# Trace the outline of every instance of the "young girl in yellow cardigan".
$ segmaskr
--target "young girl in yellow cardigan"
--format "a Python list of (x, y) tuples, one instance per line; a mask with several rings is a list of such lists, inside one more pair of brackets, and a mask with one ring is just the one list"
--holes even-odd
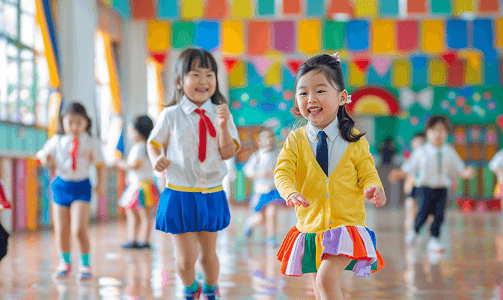
[(331, 56), (325, 54), (316, 56), (303, 63), (298, 72), (295, 83), (295, 113), (307, 119), (308, 124), (290, 133), (279, 156), (274, 178), (278, 190), (289, 206), (295, 206), (298, 223), (287, 234), (278, 252), (277, 256), (281, 263), (280, 273), (289, 276), (299, 276), (310, 273), (317, 300), (343, 299), (339, 283), (343, 270), (352, 270), (356, 276), (367, 277), (372, 273), (380, 270), (385, 264), (377, 249), (375, 234), (365, 226), (365, 213), (364, 198), (370, 201), (378, 207), (385, 205), (386, 199), (367, 141), (362, 133), (353, 128), (355, 123), (346, 111), (345, 103), (350, 103), (350, 97), (345, 89), (339, 55), (337, 53)]

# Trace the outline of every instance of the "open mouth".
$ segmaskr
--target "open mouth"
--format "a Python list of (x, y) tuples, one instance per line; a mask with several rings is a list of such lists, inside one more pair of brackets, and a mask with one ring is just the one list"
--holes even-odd
[(197, 89), (196, 87), (196, 92), (198, 92), (203, 93), (208, 91), (210, 89)]
[(315, 116), (319, 114), (320, 114), (323, 109), (320, 107), (312, 107), (308, 109), (309, 114)]

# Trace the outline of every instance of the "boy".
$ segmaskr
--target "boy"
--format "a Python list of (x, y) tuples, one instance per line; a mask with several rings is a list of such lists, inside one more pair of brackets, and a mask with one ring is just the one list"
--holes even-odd
[(395, 182), (408, 176), (417, 176), (416, 185), (418, 187), (416, 195), (419, 209), (415, 219), (414, 228), (407, 232), (405, 241), (409, 244), (413, 243), (418, 233), (430, 214), (434, 214), (434, 221), (431, 227), (431, 233), (432, 237), (428, 243), (428, 250), (435, 252), (444, 252), (444, 247), (439, 241), (440, 228), (443, 222), (444, 218), (447, 194), (447, 190), (450, 185), (451, 180), (451, 176), (458, 176), (468, 180), (474, 176), (474, 171), (472, 167), (466, 167), (464, 163), (454, 149), (445, 142), (450, 132), (451, 123), (447, 117), (438, 115), (432, 116), (426, 121), (425, 128), (427, 143), (412, 154), (411, 158), (403, 165), (401, 169), (394, 170), (390, 173), (389, 180)]
[[(406, 195), (405, 204), (405, 211), (406, 213), (404, 225), (405, 231), (407, 232), (413, 227), (414, 218), (417, 213), (416, 193), (417, 189), (415, 185), (415, 178), (412, 176), (407, 176), (405, 180), (404, 187), (404, 191)], [(413, 137), (410, 144), (413, 151), (425, 144), (426, 140), (426, 136), (424, 132), (417, 132)]]

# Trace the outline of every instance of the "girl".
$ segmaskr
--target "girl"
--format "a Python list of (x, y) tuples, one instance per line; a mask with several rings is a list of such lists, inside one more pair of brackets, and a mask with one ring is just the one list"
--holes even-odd
[(127, 172), (127, 178), (129, 185), (119, 200), (119, 206), (126, 208), (127, 226), (127, 235), (128, 241), (121, 246), (126, 249), (137, 249), (150, 248), (149, 240), (151, 228), (150, 217), (151, 219), (151, 208), (157, 205), (159, 198), (159, 193), (154, 182), (154, 175), (153, 170), (148, 158), (146, 147), (146, 142), (153, 128), (153, 121), (147, 116), (139, 116), (134, 121), (132, 125), (128, 126), (128, 138), (133, 144), (127, 160), (120, 160), (116, 161), (115, 166), (120, 169)]
[(288, 276), (301, 276), (306, 273), (311, 273), (316, 299), (343, 299), (339, 282), (343, 270), (352, 270), (356, 276), (367, 277), (371, 272), (379, 271), (385, 264), (376, 248), (375, 234), (365, 226), (365, 212), (364, 199), (368, 199), (378, 207), (383, 206), (387, 201), (372, 158), (367, 140), (354, 127), (355, 121), (347, 114), (345, 104), (350, 102), (348, 94), (345, 89), (339, 56), (337, 52), (332, 56), (324, 54), (313, 57), (302, 64), (296, 77), (295, 86), (295, 112), (308, 120), (307, 125), (291, 132), (288, 137), (280, 153), (274, 176), (276, 187), (289, 206), (295, 206), (298, 222), (287, 234), (276, 256), (281, 262), (280, 272)]
[[(503, 149), (502, 149), (493, 156), (489, 163), (489, 169), (496, 174), (497, 182), (497, 184), (495, 188), (494, 195), (496, 199), (500, 199), (501, 204), (503, 204), (503, 154)], [(503, 205), (502, 206), (502, 212), (503, 210)]]
[(271, 246), (276, 246), (277, 244), (275, 235), (277, 230), (276, 218), (277, 216), (277, 206), (273, 204), (285, 204), (275, 187), (274, 182), (274, 169), (277, 163), (278, 154), (274, 149), (276, 140), (274, 132), (270, 129), (266, 127), (259, 132), (259, 150), (252, 154), (243, 169), (246, 177), (254, 180), (254, 191), (250, 201), (250, 206), (254, 212), (253, 216), (245, 222), (244, 231), (245, 237), (250, 238), (253, 228), (263, 223), (266, 223), (267, 244)]
[(58, 134), (49, 139), (37, 154), (37, 156), (43, 165), (55, 170), (56, 176), (51, 185), (53, 196), (53, 203), (52, 207), (56, 237), (56, 243), (59, 251), (60, 263), (54, 276), (58, 278), (68, 277), (71, 269), (70, 248), (70, 232), (77, 240), (80, 253), (80, 266), (77, 279), (91, 279), (91, 273), (89, 263), (89, 252), (90, 248), (88, 232), (89, 214), (89, 203), (91, 199), (91, 185), (89, 179), (89, 168), (93, 163), (97, 169), (98, 177), (96, 191), (98, 197), (104, 196), (104, 176), (103, 159), (98, 138), (91, 137), (91, 121), (83, 105), (77, 102), (73, 102), (68, 104), (59, 119)]
[(195, 280), (195, 271), (194, 266), (198, 256), (198, 242), (203, 250), (202, 263), (206, 282), (202, 291), (208, 299), (213, 300), (218, 292), (216, 287), (219, 271), (219, 263), (216, 251), (217, 232), (229, 226), (230, 216), (229, 207), (222, 186), (222, 180), (227, 172), (224, 160), (231, 158), (236, 154), (240, 146), (237, 130), (225, 99), (219, 91), (216, 61), (208, 51), (198, 48), (188, 48), (181, 53), (175, 64), (175, 81), (176, 91), (170, 104), (161, 113), (148, 140), (147, 147), (150, 159), (155, 170), (160, 171), (166, 170), (167, 186), (160, 198), (156, 220), (156, 229), (173, 235), (177, 255), (176, 260), (176, 269), (185, 286), (185, 299), (198, 299), (202, 289)]

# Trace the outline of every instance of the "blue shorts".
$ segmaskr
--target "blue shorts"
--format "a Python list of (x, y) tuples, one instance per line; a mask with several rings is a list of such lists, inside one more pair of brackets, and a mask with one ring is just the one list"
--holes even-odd
[(90, 202), (91, 198), (91, 194), (92, 188), (89, 179), (81, 181), (66, 181), (58, 177), (52, 182), (51, 186), (53, 194), (53, 201), (58, 205), (70, 207), (71, 203), (78, 200), (81, 201)]
[(157, 211), (155, 229), (168, 233), (177, 234), (189, 232), (199, 232), (203, 231), (214, 232), (225, 229), (230, 224), (230, 212), (227, 199), (224, 191), (214, 192), (214, 193), (188, 192), (179, 191), (168, 188), (165, 188), (160, 198)]

